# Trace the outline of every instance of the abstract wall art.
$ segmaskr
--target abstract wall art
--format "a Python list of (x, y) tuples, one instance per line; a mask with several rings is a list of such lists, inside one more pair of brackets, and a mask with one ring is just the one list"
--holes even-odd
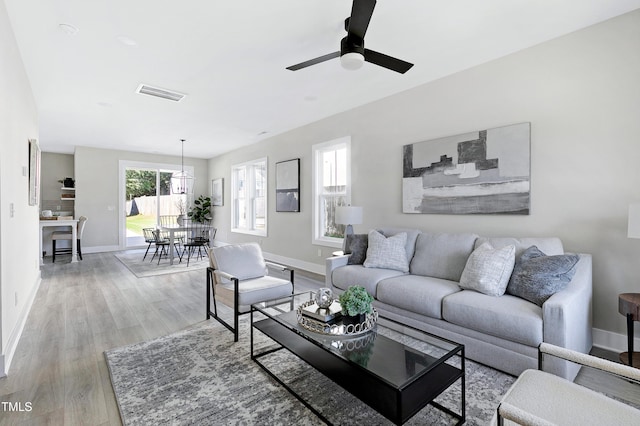
[(490, 129), (406, 145), (403, 148), (403, 213), (440, 214), (505, 214), (528, 215), (530, 207), (530, 123), (521, 123), (508, 126)]

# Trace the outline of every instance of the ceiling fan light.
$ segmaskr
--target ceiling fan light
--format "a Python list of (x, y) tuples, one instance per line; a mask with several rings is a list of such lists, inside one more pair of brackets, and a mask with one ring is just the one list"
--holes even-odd
[(362, 67), (365, 60), (363, 55), (359, 53), (355, 52), (344, 53), (340, 58), (341, 64), (344, 69), (352, 70), (356, 70)]

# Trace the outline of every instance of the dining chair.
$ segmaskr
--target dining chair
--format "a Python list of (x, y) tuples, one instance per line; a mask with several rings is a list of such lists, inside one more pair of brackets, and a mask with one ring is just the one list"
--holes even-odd
[[(207, 269), (207, 278), (206, 289), (207, 293), (206, 318), (212, 317), (222, 324), (234, 334), (234, 341), (238, 342), (238, 321), (240, 315), (250, 312), (251, 304), (288, 297), (294, 293), (294, 270), (285, 266), (265, 261), (260, 246), (256, 243), (245, 243), (209, 248), (209, 254), (210, 265)], [(233, 325), (229, 324), (218, 315), (216, 300), (218, 300), (233, 309)], [(268, 275), (268, 265), (283, 272), (289, 271), (289, 280)], [(213, 313), (210, 309), (213, 300)]]
[(189, 221), (185, 235), (185, 239), (183, 245), (183, 249), (182, 253), (179, 257), (181, 263), (185, 253), (187, 254), (187, 266), (188, 268), (191, 256), (197, 251), (197, 255), (198, 259), (203, 259), (205, 255), (208, 256), (208, 250), (210, 242), (214, 237), (210, 234), (216, 229), (211, 227), (208, 223), (204, 223)]
[[(67, 254), (72, 253), (72, 248), (57, 248), (57, 241), (62, 240), (72, 241), (72, 231), (56, 231), (52, 233), (52, 247), (53, 255), (52, 262), (55, 263), (56, 255), (59, 254)], [(80, 260), (83, 260), (82, 254), (81, 243), (83, 233), (87, 219), (85, 216), (81, 216), (78, 221), (77, 226), (76, 242), (77, 246), (77, 253)]]

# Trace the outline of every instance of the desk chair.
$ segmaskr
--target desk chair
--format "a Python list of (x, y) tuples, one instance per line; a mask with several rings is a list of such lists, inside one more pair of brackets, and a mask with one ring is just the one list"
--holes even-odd
[[(55, 264), (56, 254), (67, 254), (72, 253), (72, 248), (64, 248), (60, 249), (56, 247), (57, 240), (66, 240), (71, 241), (72, 237), (72, 231), (56, 231), (52, 233), (53, 264), (54, 262)], [(81, 246), (81, 241), (84, 229), (87, 219), (85, 216), (81, 216), (77, 224), (77, 251), (79, 259), (83, 261)]]
[[(250, 312), (251, 305), (256, 303), (291, 296), (294, 291), (294, 271), (284, 266), (265, 261), (260, 247), (256, 242), (210, 248), (209, 253), (210, 265), (207, 269), (207, 299), (206, 314), (208, 319), (212, 316), (234, 334), (234, 341), (238, 342), (238, 321), (239, 315)], [(233, 308), (233, 327), (218, 316), (216, 299), (228, 306)], [(289, 271), (289, 280), (268, 276), (267, 264), (283, 271)], [(213, 296), (214, 311), (211, 313), (211, 300)]]

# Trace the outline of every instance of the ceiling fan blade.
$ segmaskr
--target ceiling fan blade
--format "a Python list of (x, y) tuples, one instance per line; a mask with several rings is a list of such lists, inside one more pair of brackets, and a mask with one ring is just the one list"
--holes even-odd
[(365, 61), (372, 63), (397, 72), (403, 74), (407, 72), (414, 65), (407, 62), (369, 49), (365, 49)]
[(376, 0), (353, 0), (352, 10), (347, 31), (348, 31), (348, 35), (351, 39), (355, 38), (360, 41), (363, 41), (374, 9), (376, 4)]
[(318, 57), (301, 63), (287, 67), (288, 70), (294, 71), (314, 65), (328, 60), (340, 57), (340, 52), (334, 52), (329, 54)]

